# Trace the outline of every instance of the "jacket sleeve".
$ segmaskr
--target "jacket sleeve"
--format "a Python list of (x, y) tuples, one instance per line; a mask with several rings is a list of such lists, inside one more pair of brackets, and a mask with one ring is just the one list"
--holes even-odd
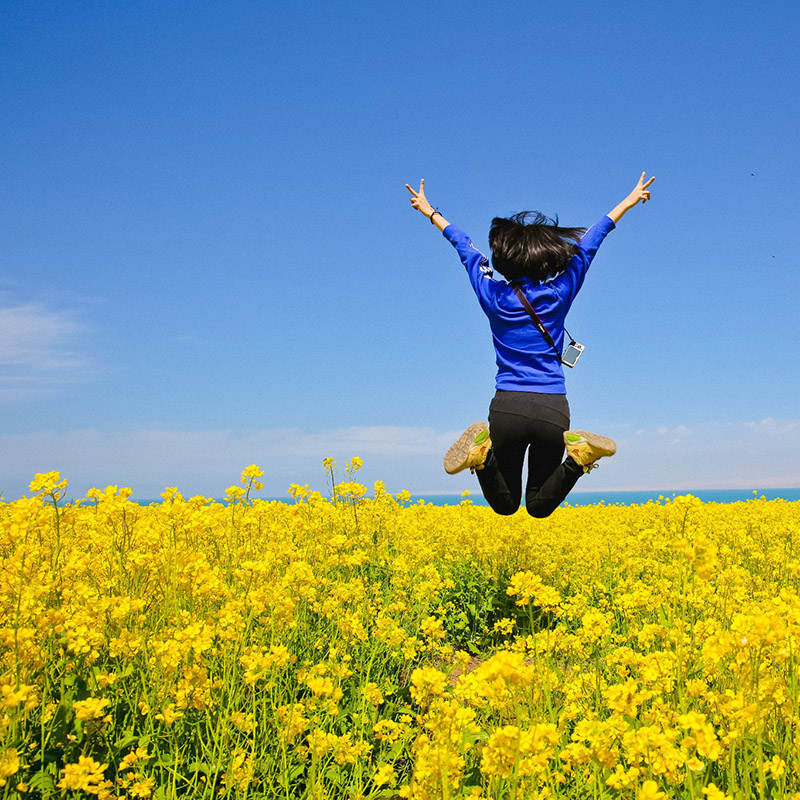
[(551, 284), (566, 305), (567, 310), (570, 307), (582, 285), (589, 267), (598, 249), (608, 233), (616, 227), (614, 223), (608, 216), (604, 216), (584, 234), (577, 247), (577, 252), (570, 261), (566, 270), (551, 281)]
[(450, 224), (442, 232), (445, 237), (455, 248), (463, 265), (467, 271), (468, 277), (482, 307), (490, 306), (498, 284), (493, 279), (493, 271), (489, 263), (489, 259), (475, 247), (468, 235), (455, 225)]

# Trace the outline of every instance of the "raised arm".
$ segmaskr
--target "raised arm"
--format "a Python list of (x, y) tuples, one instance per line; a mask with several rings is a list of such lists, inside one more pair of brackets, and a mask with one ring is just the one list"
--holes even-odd
[(410, 185), (404, 184), (411, 194), (410, 201), (413, 208), (419, 211), (425, 216), (442, 232), (450, 223), (437, 211), (431, 206), (426, 197), (424, 188), (425, 180), (421, 179), (419, 191), (415, 191)]
[(643, 172), (635, 188), (629, 195), (607, 215), (616, 225), (625, 213), (640, 202), (645, 203), (650, 199), (650, 192), (648, 189), (655, 179), (654, 175), (645, 184), (645, 172)]

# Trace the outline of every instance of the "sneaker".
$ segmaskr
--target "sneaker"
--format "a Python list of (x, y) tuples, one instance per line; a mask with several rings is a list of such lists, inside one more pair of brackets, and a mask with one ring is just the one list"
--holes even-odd
[(575, 462), (583, 467), (585, 473), (590, 471), (597, 466), (596, 462), (599, 458), (613, 456), (616, 452), (616, 444), (612, 439), (581, 430), (570, 430), (565, 432), (563, 436), (568, 454)]
[(476, 422), (469, 426), (459, 438), (449, 449), (444, 458), (444, 466), (446, 473), (455, 474), (469, 467), (473, 472), (477, 469), (482, 469), (491, 445), (488, 426), (486, 422)]

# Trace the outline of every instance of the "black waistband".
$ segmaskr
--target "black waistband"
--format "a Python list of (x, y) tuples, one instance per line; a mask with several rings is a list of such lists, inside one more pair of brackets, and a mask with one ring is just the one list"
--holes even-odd
[(531, 392), (497, 390), (495, 395), (490, 405), (490, 411), (515, 414), (552, 423), (569, 427), (570, 419), (570, 408), (565, 394), (551, 394)]

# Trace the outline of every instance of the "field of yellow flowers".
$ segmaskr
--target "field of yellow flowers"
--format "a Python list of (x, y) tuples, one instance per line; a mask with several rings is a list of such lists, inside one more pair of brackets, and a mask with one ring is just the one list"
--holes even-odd
[(413, 504), (376, 484), (373, 499), (353, 477), (361, 462), (353, 459), (339, 484), (330, 459), (331, 499), (293, 484), (289, 503), (256, 500), (261, 470), (248, 466), (223, 503), (166, 489), (162, 502), (145, 507), (129, 501), (130, 489), (91, 490), (85, 499), (66, 501), (66, 483), (57, 472), (36, 475), (29, 498), (0, 503), (0, 690), (0, 794), (8, 797), (187, 798), (565, 798), (689, 799), (800, 798), (800, 661), (800, 504), (756, 499), (728, 505), (704, 504), (690, 496), (639, 506), (562, 507), (549, 520), (496, 516), (486, 507)]

